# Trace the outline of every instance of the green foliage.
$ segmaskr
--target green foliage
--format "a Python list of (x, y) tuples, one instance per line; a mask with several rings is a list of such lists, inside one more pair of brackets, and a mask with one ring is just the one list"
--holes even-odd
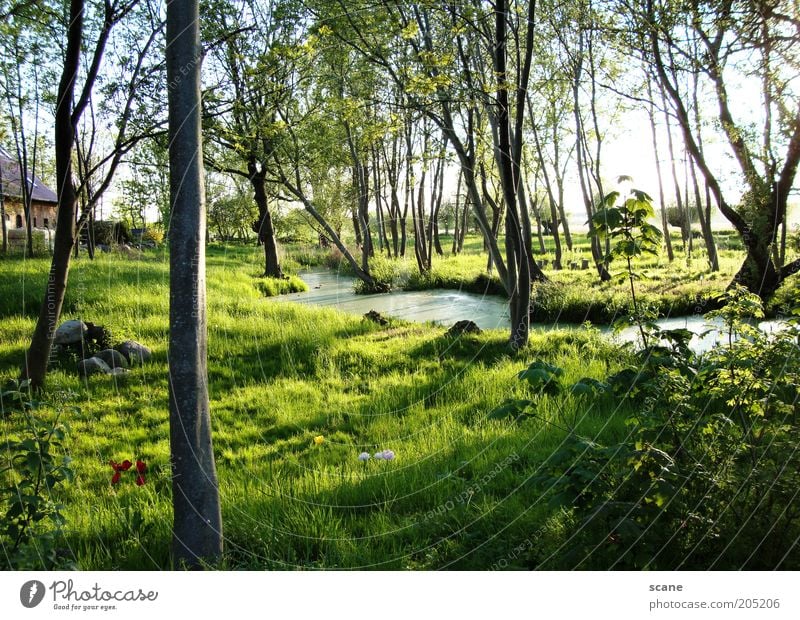
[(62, 454), (68, 426), (56, 420), (48, 421), (35, 415), (37, 403), (29, 399), (25, 384), (13, 386), (1, 394), (2, 414), (19, 416), (23, 421), (18, 436), (5, 436), (0, 464), (0, 541), (4, 550), (6, 568), (24, 570), (66, 568), (68, 563), (61, 557), (57, 546), (64, 520), (62, 512), (65, 508), (54, 498), (57, 487), (72, 480), (71, 458)]
[(597, 210), (592, 219), (589, 235), (602, 239), (609, 238), (612, 244), (610, 252), (605, 259), (608, 264), (616, 258), (622, 258), (629, 261), (645, 253), (658, 254), (662, 236), (661, 231), (647, 221), (655, 216), (652, 200), (645, 192), (633, 189), (621, 205), (616, 207), (620, 192), (614, 191), (604, 197), (601, 208)]
[(658, 317), (657, 310), (637, 302), (634, 281), (642, 276), (633, 269), (633, 260), (645, 253), (656, 255), (659, 251), (662, 232), (647, 221), (655, 216), (651, 197), (638, 189), (631, 189), (629, 195), (620, 206), (616, 206), (621, 193), (614, 191), (604, 197), (601, 208), (593, 215), (590, 225), (589, 236), (610, 240), (610, 250), (605, 258), (606, 264), (610, 264), (616, 257), (626, 260), (626, 274), (629, 281), (633, 310), (631, 321), (638, 325), (644, 345), (648, 344), (648, 328), (652, 329), (653, 321)]
[(760, 311), (760, 303), (744, 289), (734, 288), (725, 295), (726, 306), (713, 315), (724, 319), (732, 335), (728, 343), (699, 359), (685, 346), (689, 336), (681, 330), (656, 334), (659, 343), (640, 353), (637, 364), (610, 376), (598, 393), (605, 393), (607, 384), (614, 391), (617, 409), (630, 411), (627, 437), (611, 445), (573, 433), (552, 455), (534, 484), (549, 495), (551, 507), (569, 511), (575, 519), (568, 550), (552, 567), (653, 569), (772, 568), (796, 566), (800, 558), (791, 544), (800, 534), (800, 514), (793, 507), (800, 474), (797, 386), (800, 375), (800, 330), (794, 326), (768, 339), (745, 321)]
[(155, 226), (148, 226), (144, 231), (141, 238), (142, 242), (152, 244), (159, 247), (164, 241), (165, 236), (162, 228)]
[(95, 244), (112, 246), (118, 243), (129, 243), (132, 239), (128, 223), (123, 221), (96, 221), (92, 223), (94, 239)]

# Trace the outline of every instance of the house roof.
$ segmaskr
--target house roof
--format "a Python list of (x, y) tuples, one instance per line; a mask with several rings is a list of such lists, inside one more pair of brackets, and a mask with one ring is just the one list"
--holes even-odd
[[(0, 191), (4, 197), (18, 199), (22, 199), (22, 186), (20, 180), (20, 167), (16, 159), (12, 157), (0, 146)], [(27, 182), (32, 184), (32, 200), (57, 204), (58, 200), (56, 193), (42, 182), (40, 178), (29, 173), (28, 175)]]

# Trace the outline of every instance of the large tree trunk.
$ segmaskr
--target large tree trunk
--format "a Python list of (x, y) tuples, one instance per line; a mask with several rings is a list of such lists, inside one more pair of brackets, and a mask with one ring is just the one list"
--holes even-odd
[[(521, 154), (521, 126), (525, 92), (529, 75), (533, 22), (533, 2), (529, 10), (525, 67), (517, 87), (517, 128), (513, 132), (509, 112), (509, 100), (506, 58), (506, 39), (507, 31), (506, 0), (498, 0), (495, 9), (495, 27), (496, 43), (494, 59), (494, 67), (497, 80), (497, 115), (496, 120), (497, 146), (496, 150), (504, 200), (506, 204), (506, 265), (508, 272), (508, 280), (511, 287), (509, 304), (511, 323), (509, 344), (513, 351), (526, 346), (529, 337), (532, 266), (529, 253), (530, 235), (529, 221), (520, 212), (528, 207), (518, 203), (519, 193), (518, 189)], [(533, 265), (533, 274), (538, 273), (538, 269)]]
[(266, 171), (262, 165), (260, 171), (256, 162), (252, 159), (248, 164), (248, 173), (254, 192), (254, 199), (259, 211), (259, 221), (254, 224), (253, 229), (258, 235), (258, 241), (264, 246), (265, 262), (264, 277), (282, 278), (283, 274), (280, 264), (272, 219), (269, 209), (266, 191)]
[(75, 132), (73, 121), (74, 88), (78, 76), (83, 30), (84, 0), (70, 0), (70, 15), (64, 64), (59, 86), (55, 119), (55, 150), (58, 199), (58, 211), (53, 254), (43, 301), (21, 374), (21, 379), (27, 379), (33, 389), (40, 389), (44, 384), (54, 335), (61, 312), (67, 284), (71, 254), (74, 242), (74, 227), (76, 196), (72, 178), (72, 154)]
[(170, 190), (172, 209), (170, 224), (170, 319), (169, 348), (170, 438), (174, 516), (173, 539), (173, 557), (177, 567), (201, 568), (204, 562), (216, 562), (222, 555), (222, 524), (218, 484), (213, 451), (208, 397), (205, 259), (205, 200), (203, 179), (200, 104), (200, 64), (199, 15), (198, 0), (171, 0), (167, 5), (167, 66), (169, 90), (169, 126)]

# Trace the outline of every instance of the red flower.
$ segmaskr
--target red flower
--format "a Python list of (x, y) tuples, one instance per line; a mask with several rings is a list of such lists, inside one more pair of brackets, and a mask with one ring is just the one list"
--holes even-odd
[[(112, 477), (111, 482), (113, 485), (118, 484), (121, 478), (121, 473), (130, 469), (133, 465), (131, 461), (126, 459), (122, 463), (118, 463), (112, 460), (109, 461), (109, 464), (115, 472)], [(136, 484), (140, 486), (144, 484), (145, 480), (143, 475), (147, 468), (145, 463), (137, 459), (136, 464), (137, 475)]]
[(128, 471), (132, 465), (131, 461), (126, 460), (121, 463), (117, 463), (113, 460), (109, 461), (110, 466), (112, 467), (114, 471), (118, 473), (122, 471)]

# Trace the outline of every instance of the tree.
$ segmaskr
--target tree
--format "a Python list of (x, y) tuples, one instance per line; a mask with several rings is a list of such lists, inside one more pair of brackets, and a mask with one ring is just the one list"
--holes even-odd
[(170, 325), (169, 348), (170, 438), (174, 516), (173, 539), (173, 558), (179, 566), (200, 567), (203, 562), (215, 562), (222, 554), (222, 524), (218, 484), (213, 451), (208, 396), (205, 267), (205, 216), (201, 130), (199, 9), (198, 0), (170, 0), (167, 5), (167, 44), (166, 53), (169, 107), (169, 125), (170, 193), (172, 208), (170, 231)]
[(207, 90), (204, 97), (206, 133), (210, 143), (229, 154), (225, 162), (209, 151), (206, 156), (211, 167), (249, 180), (260, 216), (251, 226), (264, 248), (264, 276), (279, 278), (283, 276), (279, 258), (272, 214), (269, 206), (270, 192), (267, 186), (271, 161), (279, 131), (278, 107), (291, 91), (289, 83), (294, 69), (290, 49), (296, 18), (288, 3), (264, 3), (257, 0), (243, 0), (239, 2), (209, 2), (204, 11), (210, 18), (205, 21), (204, 36), (207, 40), (210, 71), (214, 76), (214, 86)]
[[(66, 44), (56, 99), (54, 145), (56, 165), (56, 182), (58, 197), (58, 210), (52, 260), (41, 308), (21, 372), (21, 379), (29, 381), (32, 388), (39, 389), (44, 383), (54, 335), (61, 312), (69, 273), (71, 253), (77, 240), (77, 233), (88, 214), (84, 212), (80, 219), (76, 218), (76, 207), (81, 189), (103, 166), (107, 166), (88, 206), (93, 204), (110, 184), (116, 169), (124, 153), (134, 146), (143, 135), (129, 136), (127, 130), (131, 119), (134, 94), (141, 81), (139, 74), (136, 70), (122, 86), (126, 90), (125, 105), (119, 115), (117, 131), (112, 151), (104, 157), (99, 158), (93, 168), (82, 173), (82, 185), (76, 186), (74, 177), (75, 141), (84, 113), (90, 105), (93, 89), (100, 73), (103, 57), (114, 27), (138, 6), (139, 0), (104, 1), (98, 31), (91, 33), (86, 31), (84, 25), (88, 12), (86, 0), (70, 0), (66, 34)], [(152, 46), (155, 35), (152, 31), (138, 58), (144, 58)], [(81, 70), (81, 58), (86, 48), (92, 48), (84, 60), (87, 68), (84, 75)], [(135, 64), (141, 69), (141, 61)]]
[[(800, 269), (800, 259), (783, 266), (776, 264), (771, 250), (781, 226), (785, 225), (787, 200), (800, 162), (800, 101), (796, 89), (789, 87), (800, 69), (800, 29), (794, 4), (787, 1), (764, 3), (731, 0), (693, 1), (688, 12), (678, 11), (676, 3), (669, 0), (647, 0), (645, 12), (635, 11), (649, 35), (648, 55), (680, 126), (686, 147), (722, 212), (742, 237), (747, 255), (734, 280), (764, 298), (769, 297), (786, 278)], [(716, 120), (743, 178), (745, 190), (739, 205), (733, 204), (723, 191), (719, 176), (701, 148), (701, 139), (672, 68), (675, 59), (687, 59), (690, 71), (696, 69), (717, 107)], [(752, 124), (732, 106), (732, 79), (751, 81), (762, 95), (763, 116), (761, 124)]]

